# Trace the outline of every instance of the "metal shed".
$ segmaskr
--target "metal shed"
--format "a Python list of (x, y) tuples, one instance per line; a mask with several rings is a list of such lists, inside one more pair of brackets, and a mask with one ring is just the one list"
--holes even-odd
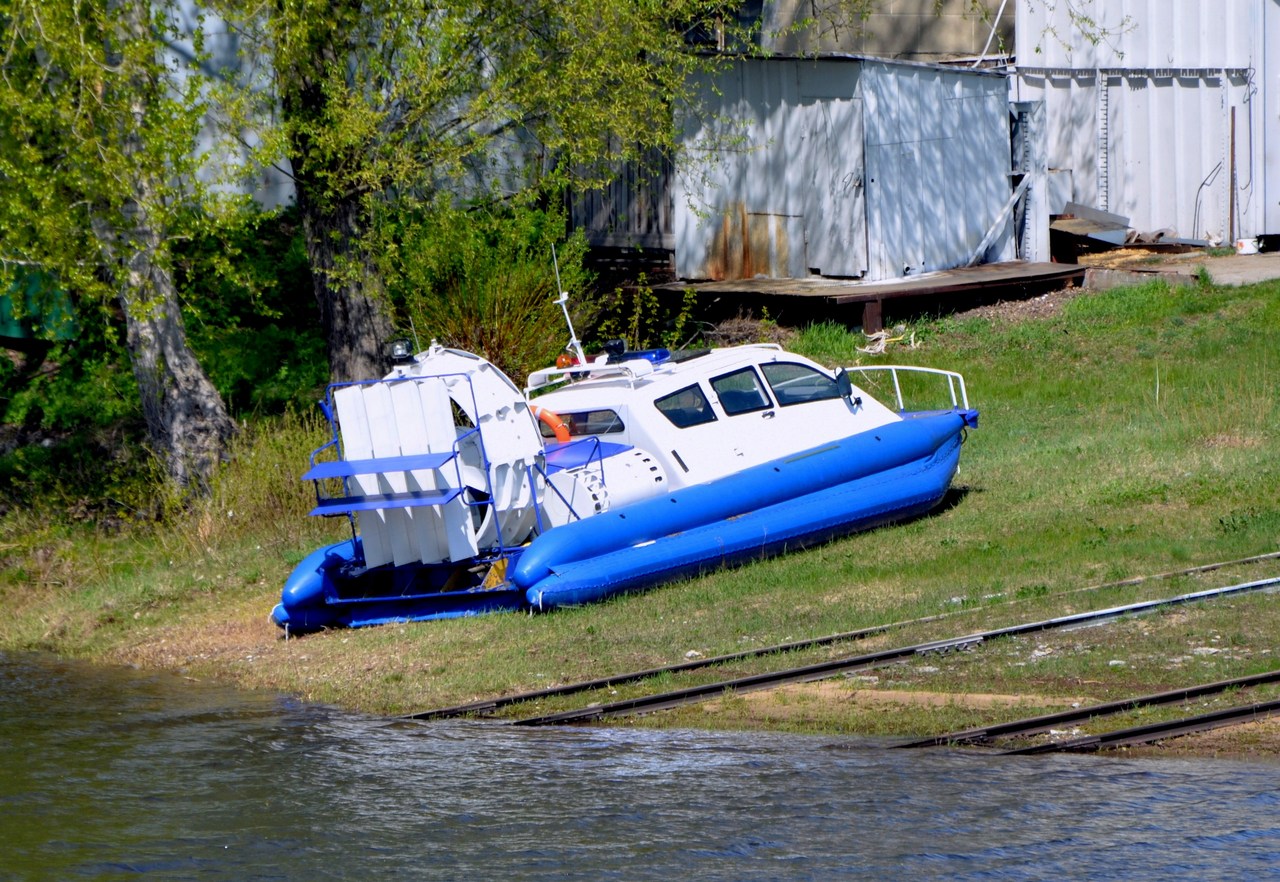
[(1015, 257), (1013, 226), (1007, 207), (1011, 197), (1008, 86), (1004, 74), (853, 56), (744, 59), (700, 85), (705, 105), (683, 122), (686, 157), (672, 178), (672, 227), (676, 274), (683, 279), (824, 276), (878, 281), (966, 265), (989, 232), (995, 234), (982, 258), (999, 261)]
[(1094, 30), (1085, 34), (1072, 18), (1069, 5), (1020, 0), (1017, 11), (1015, 98), (1045, 103), (1053, 212), (1061, 212), (1067, 200), (1128, 217), (1131, 226), (1143, 233), (1172, 228), (1180, 236), (1224, 241), (1280, 230), (1280, 149), (1275, 121), (1280, 115), (1280, 0), (1110, 0), (1087, 7)]

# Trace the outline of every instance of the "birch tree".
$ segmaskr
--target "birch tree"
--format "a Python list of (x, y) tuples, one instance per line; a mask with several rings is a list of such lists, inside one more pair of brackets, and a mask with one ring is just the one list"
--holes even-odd
[(195, 135), (201, 114), (198, 81), (180, 82), (162, 45), (175, 27), (165, 4), (141, 0), (71, 0), (49, 3), (38, 0), (0, 0), (0, 267), (8, 278), (17, 270), (38, 270), (42, 278), (83, 302), (116, 301), (126, 327), (126, 338), (150, 443), (178, 485), (201, 485), (221, 460), (234, 429), (220, 397), (189, 348), (170, 266), (170, 248), (180, 211), (199, 199), (194, 185)]

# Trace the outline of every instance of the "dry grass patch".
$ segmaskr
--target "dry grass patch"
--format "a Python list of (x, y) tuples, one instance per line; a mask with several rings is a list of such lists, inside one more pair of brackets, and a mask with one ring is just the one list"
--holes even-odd
[(1028, 693), (1018, 694), (978, 693), (862, 688), (852, 685), (855, 681), (821, 681), (747, 693), (741, 696), (743, 701), (761, 715), (776, 716), (790, 714), (795, 717), (810, 703), (840, 703), (869, 709), (910, 707), (919, 708), (958, 707), (981, 710), (1018, 707), (1063, 708), (1093, 703), (1094, 699), (1080, 696), (1064, 697)]
[(1219, 433), (1203, 441), (1204, 445), (1210, 448), (1253, 449), (1261, 447), (1263, 442), (1261, 438), (1255, 436), (1226, 433)]

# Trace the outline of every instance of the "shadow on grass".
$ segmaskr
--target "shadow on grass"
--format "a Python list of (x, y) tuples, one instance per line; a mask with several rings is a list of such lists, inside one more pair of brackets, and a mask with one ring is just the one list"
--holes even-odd
[(892, 522), (885, 526), (903, 525), (931, 519), (946, 513), (959, 506), (970, 493), (979, 493), (986, 492), (981, 488), (971, 487), (967, 486), (953, 486), (946, 491), (937, 505), (925, 512)]

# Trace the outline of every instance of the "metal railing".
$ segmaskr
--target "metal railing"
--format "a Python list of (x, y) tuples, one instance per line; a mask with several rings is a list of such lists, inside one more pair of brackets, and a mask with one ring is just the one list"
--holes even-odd
[(889, 372), (891, 376), (898, 412), (905, 411), (904, 399), (899, 376), (903, 373), (930, 374), (945, 377), (951, 401), (952, 408), (970, 409), (964, 378), (957, 372), (927, 367), (887, 365), (852, 366), (844, 370), (850, 373), (857, 372), (865, 374), (872, 371)]

